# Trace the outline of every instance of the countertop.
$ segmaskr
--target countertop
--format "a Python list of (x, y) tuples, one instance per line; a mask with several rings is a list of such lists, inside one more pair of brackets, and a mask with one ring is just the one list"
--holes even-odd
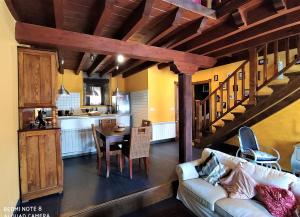
[(114, 118), (122, 116), (130, 116), (130, 114), (103, 114), (101, 115), (95, 116), (85, 115), (81, 115), (65, 116), (59, 116), (58, 119), (61, 120), (79, 119), (88, 119), (93, 118), (97, 119), (98, 117), (98, 119), (105, 118)]

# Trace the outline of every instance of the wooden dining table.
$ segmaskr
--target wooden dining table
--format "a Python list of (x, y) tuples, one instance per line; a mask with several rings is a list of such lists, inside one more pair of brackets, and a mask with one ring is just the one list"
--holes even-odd
[(125, 140), (129, 140), (130, 136), (130, 127), (126, 127), (124, 131), (118, 132), (120, 131), (116, 131), (116, 128), (104, 128), (98, 127), (96, 130), (97, 135), (103, 142), (105, 146), (106, 150), (105, 152), (106, 156), (106, 177), (108, 178), (110, 174), (110, 145), (117, 142), (122, 142)]

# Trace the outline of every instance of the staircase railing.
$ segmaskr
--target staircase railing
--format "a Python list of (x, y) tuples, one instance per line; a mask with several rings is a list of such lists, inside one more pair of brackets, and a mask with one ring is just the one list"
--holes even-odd
[[(233, 112), (238, 106), (248, 104), (256, 105), (256, 100), (257, 92), (268, 85), (272, 81), (284, 73), (300, 60), (300, 43), (299, 36), (296, 37), (297, 43), (297, 55), (291, 59), (290, 50), (290, 38), (282, 39), (270, 42), (256, 48), (252, 49), (253, 55), (249, 54), (249, 59), (246, 60), (233, 72), (213, 91), (202, 101), (195, 101), (195, 116), (196, 138), (200, 138), (202, 133), (211, 133), (214, 126), (219, 120), (224, 120), (226, 115)], [(283, 57), (279, 65), (279, 59), (278, 42), (283, 39), (285, 45)], [(273, 54), (273, 61), (268, 61), (268, 51)]]

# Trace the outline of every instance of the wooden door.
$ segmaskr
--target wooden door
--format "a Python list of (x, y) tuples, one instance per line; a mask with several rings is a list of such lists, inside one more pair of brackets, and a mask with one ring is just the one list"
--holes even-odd
[(20, 132), (19, 137), (20, 140), (19, 145), (20, 171), (21, 188), (22, 200), (28, 200), (39, 197), (58, 192), (62, 192), (63, 181), (62, 166), (62, 160), (60, 146), (60, 130), (45, 130), (41, 131), (34, 131)]
[(56, 54), (53, 52), (33, 50), (32, 49), (18, 48), (19, 68), (19, 107), (51, 107), (55, 106), (57, 86), (56, 87), (57, 73), (57, 67)]

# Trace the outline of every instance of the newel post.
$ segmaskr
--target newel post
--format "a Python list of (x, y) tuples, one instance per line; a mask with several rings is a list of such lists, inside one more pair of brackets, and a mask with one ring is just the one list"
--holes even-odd
[(198, 70), (198, 66), (179, 62), (175, 62), (171, 70), (178, 73), (179, 95), (179, 162), (181, 163), (193, 160), (192, 159), (192, 108), (193, 104), (192, 99), (193, 101), (192, 95), (193, 97), (192, 90), (192, 74)]

